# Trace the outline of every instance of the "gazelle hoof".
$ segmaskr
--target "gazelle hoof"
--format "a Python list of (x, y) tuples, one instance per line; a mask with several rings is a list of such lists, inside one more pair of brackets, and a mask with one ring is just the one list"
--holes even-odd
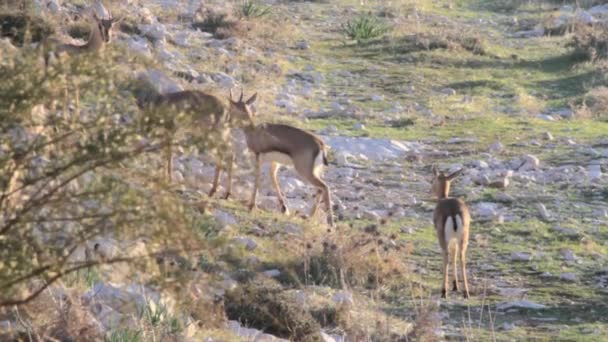
[(208, 197), (213, 197), (216, 191), (216, 188), (212, 188), (208, 194)]
[(470, 298), (469, 293), (468, 292), (464, 292), (463, 295), (464, 298), (466, 299)]
[(446, 289), (442, 289), (442, 295), (441, 297), (445, 299), (447, 298), (447, 291)]
[(228, 192), (221, 198), (225, 200), (229, 199), (229, 198), (231, 194), (232, 193)]

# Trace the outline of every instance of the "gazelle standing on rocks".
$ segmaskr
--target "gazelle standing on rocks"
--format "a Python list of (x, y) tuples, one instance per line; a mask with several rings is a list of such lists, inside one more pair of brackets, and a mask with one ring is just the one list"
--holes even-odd
[(85, 53), (98, 53), (104, 50), (106, 44), (110, 43), (112, 35), (112, 26), (121, 19), (114, 18), (111, 14), (108, 18), (99, 18), (95, 12), (91, 15), (93, 22), (91, 26), (91, 30), (88, 41), (81, 45), (66, 43), (61, 43), (50, 39), (44, 42), (44, 58), (45, 66), (48, 66), (51, 54), (52, 52), (58, 59), (60, 55), (65, 54), (72, 56)]
[(228, 182), (224, 199), (228, 199), (231, 193), (234, 156), (230, 134), (232, 125), (231, 118), (242, 116), (237, 113), (230, 113), (229, 110), (238, 111), (240, 107), (232, 107), (228, 108), (224, 102), (215, 96), (194, 90), (188, 90), (162, 94), (156, 92), (152, 93), (153, 89), (146, 89), (145, 91), (135, 94), (139, 107), (149, 115), (161, 120), (165, 121), (166, 145), (166, 177), (170, 182), (172, 178), (173, 160), (172, 147), (175, 134), (178, 129), (177, 124), (167, 113), (177, 116), (181, 114), (185, 116), (184, 121), (188, 124), (187, 130), (196, 130), (195, 134), (203, 136), (206, 144), (215, 144), (211, 146), (206, 146), (206, 150), (211, 151), (216, 159), (216, 166), (213, 184), (208, 196), (213, 196), (217, 189), (221, 174), (226, 168), (228, 175)]
[(455, 172), (447, 176), (433, 167), (433, 173), (434, 177), (432, 185), (433, 194), (437, 196), (438, 200), (434, 213), (434, 224), (441, 249), (443, 258), (443, 276), (442, 297), (447, 299), (447, 290), (449, 285), (448, 276), (448, 270), (449, 258), (452, 257), (453, 267), (453, 291), (459, 291), (457, 271), (457, 254), (460, 254), (460, 262), (464, 288), (463, 292), (464, 298), (469, 298), (469, 293), (466, 269), (466, 254), (469, 236), (470, 214), (468, 208), (463, 200), (449, 197), (451, 182), (461, 174), (462, 169)]
[(250, 211), (256, 208), (256, 198), (260, 181), (261, 163), (266, 162), (271, 162), (271, 178), (278, 196), (280, 206), (283, 213), (288, 213), (288, 209), (277, 179), (277, 173), (281, 165), (292, 166), (303, 179), (318, 189), (310, 216), (313, 217), (316, 213), (320, 202), (324, 203), (327, 216), (327, 223), (333, 227), (334, 223), (330, 191), (326, 183), (322, 180), (321, 175), (324, 166), (328, 165), (326, 155), (328, 147), (318, 136), (304, 130), (288, 125), (267, 123), (256, 125), (254, 121), (254, 113), (250, 107), (257, 100), (257, 93), (251, 96), (247, 101), (243, 101), (243, 95), (242, 90), (239, 100), (235, 101), (230, 92), (230, 107), (237, 109), (231, 112), (247, 115), (241, 118), (241, 123), (249, 150), (253, 152), (255, 157), (255, 182), (249, 206)]

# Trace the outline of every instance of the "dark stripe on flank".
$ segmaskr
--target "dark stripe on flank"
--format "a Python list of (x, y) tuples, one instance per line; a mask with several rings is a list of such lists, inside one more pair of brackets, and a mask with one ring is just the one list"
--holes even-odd
[(456, 233), (458, 229), (457, 223), (456, 216), (456, 215), (453, 215), (452, 218), (453, 224), (453, 228)]

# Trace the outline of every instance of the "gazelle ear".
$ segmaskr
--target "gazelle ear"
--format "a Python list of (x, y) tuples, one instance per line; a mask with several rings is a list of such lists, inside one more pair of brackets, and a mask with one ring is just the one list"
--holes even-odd
[(257, 92), (249, 98), (246, 102), (247, 105), (250, 105), (254, 103), (257, 99)]
[(463, 169), (460, 169), (456, 171), (448, 176), (447, 179), (449, 181), (451, 181), (456, 178), (462, 173)]

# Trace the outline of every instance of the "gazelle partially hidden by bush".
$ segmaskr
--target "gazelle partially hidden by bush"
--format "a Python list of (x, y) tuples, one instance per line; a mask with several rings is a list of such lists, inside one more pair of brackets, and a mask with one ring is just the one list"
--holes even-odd
[(45, 66), (48, 66), (51, 54), (53, 54), (58, 58), (63, 54), (70, 56), (86, 53), (97, 53), (103, 51), (106, 44), (110, 43), (112, 36), (112, 26), (121, 19), (114, 18), (111, 14), (108, 18), (99, 18), (95, 12), (91, 16), (93, 20), (91, 24), (91, 31), (87, 42), (81, 45), (76, 44), (64, 43), (59, 42), (53, 39), (47, 39), (44, 43), (44, 56)]
[(327, 216), (327, 222), (330, 226), (334, 226), (330, 190), (326, 183), (322, 180), (321, 175), (324, 166), (328, 165), (326, 155), (328, 147), (320, 138), (311, 133), (289, 125), (267, 123), (256, 125), (254, 121), (254, 114), (250, 106), (256, 101), (257, 93), (251, 96), (247, 101), (243, 101), (243, 95), (242, 90), (239, 100), (235, 101), (230, 92), (230, 105), (235, 113), (246, 114), (241, 120), (241, 125), (245, 134), (248, 148), (255, 155), (255, 182), (249, 206), (250, 211), (256, 208), (256, 198), (260, 180), (261, 164), (268, 161), (271, 165), (271, 178), (278, 196), (280, 206), (283, 213), (288, 213), (288, 209), (277, 179), (277, 173), (281, 165), (292, 166), (303, 179), (318, 189), (310, 216), (315, 215), (320, 203), (324, 203)]
[[(181, 129), (189, 132), (202, 139), (203, 148), (217, 159), (213, 184), (208, 196), (213, 196), (217, 189), (221, 174), (226, 168), (228, 175), (228, 182), (224, 199), (229, 198), (231, 192), (234, 157), (230, 134), (230, 129), (232, 125), (231, 116), (228, 110), (240, 110), (236, 106), (229, 109), (224, 102), (215, 96), (194, 90), (188, 90), (162, 94), (158, 93), (149, 87), (145, 89), (137, 89), (136, 95), (138, 106), (147, 114), (147, 120), (164, 124), (166, 155), (166, 176), (168, 180), (172, 181), (173, 157), (172, 153), (176, 132)], [(176, 116), (183, 116), (183, 119), (176, 120)]]
[(433, 194), (438, 197), (438, 201), (434, 213), (434, 223), (440, 246), (442, 250), (443, 260), (443, 276), (442, 297), (446, 299), (449, 282), (448, 279), (448, 270), (449, 258), (452, 257), (453, 269), (453, 291), (459, 291), (457, 271), (457, 257), (459, 253), (464, 288), (463, 293), (465, 298), (469, 298), (469, 293), (466, 269), (466, 254), (469, 236), (470, 214), (468, 208), (463, 200), (449, 197), (451, 182), (461, 174), (462, 170), (459, 170), (447, 176), (433, 167), (433, 173), (434, 177), (432, 185)]

